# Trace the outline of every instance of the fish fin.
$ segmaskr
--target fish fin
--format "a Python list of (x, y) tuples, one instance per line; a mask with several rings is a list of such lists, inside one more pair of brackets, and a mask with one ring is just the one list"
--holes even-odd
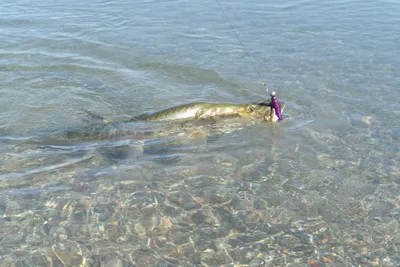
[(84, 109), (80, 109), (85, 115), (90, 116), (88, 117), (92, 120), (84, 119), (83, 120), (87, 122), (91, 122), (93, 120), (100, 121), (104, 124), (107, 124), (112, 123), (106, 119), (102, 116), (94, 113), (91, 111)]

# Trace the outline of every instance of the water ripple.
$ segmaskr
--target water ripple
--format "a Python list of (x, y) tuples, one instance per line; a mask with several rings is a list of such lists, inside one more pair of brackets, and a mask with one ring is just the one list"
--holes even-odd
[(294, 102), (290, 101), (287, 102), (287, 108), (284, 113), (288, 113), (285, 117), (285, 121), (284, 121), (287, 125), (288, 129), (295, 131), (300, 129), (309, 128), (318, 124), (323, 123), (324, 118), (323, 118), (326, 113), (322, 107), (317, 103), (305, 100), (298, 99)]

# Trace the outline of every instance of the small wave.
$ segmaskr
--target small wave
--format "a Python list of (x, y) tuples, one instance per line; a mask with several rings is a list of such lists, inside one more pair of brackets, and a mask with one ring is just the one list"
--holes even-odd
[[(57, 164), (39, 167), (39, 168), (32, 169), (21, 172), (9, 173), (0, 175), (0, 181), (6, 181), (16, 179), (20, 179), (26, 176), (46, 172), (53, 171), (57, 169), (72, 165), (89, 159), (92, 157), (90, 156), (86, 156), (86, 157), (75, 159), (71, 159), (67, 161)], [(1, 186), (4, 187), (4, 185)]]
[(211, 69), (207, 69), (191, 65), (177, 65), (169, 63), (163, 62), (145, 62), (137, 64), (139, 70), (143, 69), (147, 70), (148, 69), (156, 71), (165, 74), (166, 76), (179, 81), (179, 83), (185, 82), (185, 83), (198, 85), (200, 83), (217, 84), (220, 86), (225, 86), (231, 88), (240, 88), (241, 86), (234, 82), (228, 80), (223, 77), (221, 73)]
[(287, 111), (286, 117), (284, 121), (288, 126), (286, 127), (290, 130), (294, 131), (299, 129), (303, 129), (312, 127), (322, 123), (322, 117), (324, 117), (326, 113), (324, 112), (323, 108), (314, 101), (297, 100), (294, 102), (286, 102), (287, 106), (287, 110), (285, 110), (284, 115)]
[(8, 190), (8, 194), (14, 197), (18, 197), (28, 199), (35, 198), (37, 197), (44, 192), (55, 192), (66, 191), (70, 189), (70, 187), (61, 185), (62, 186), (44, 186), (41, 188), (34, 188), (14, 189)]

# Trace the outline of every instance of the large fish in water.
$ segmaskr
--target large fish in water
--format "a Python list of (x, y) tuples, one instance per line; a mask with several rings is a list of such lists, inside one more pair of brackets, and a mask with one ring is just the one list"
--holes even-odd
[[(187, 120), (220, 120), (229, 117), (235, 117), (248, 118), (252, 120), (256, 120), (274, 122), (278, 120), (278, 118), (275, 114), (274, 108), (271, 107), (270, 103), (246, 104), (209, 103), (191, 103), (169, 108), (150, 114), (143, 114), (132, 119), (132, 120), (143, 121), (164, 121)], [(285, 109), (285, 105), (282, 101), (281, 106), (281, 111)]]
[[(146, 113), (135, 117), (129, 121), (117, 122), (109, 122), (102, 117), (94, 114), (89, 111), (85, 112), (98, 122), (87, 127), (81, 128), (57, 131), (50, 135), (46, 135), (46, 143), (59, 142), (65, 143), (100, 140), (112, 140), (129, 137), (138, 140), (147, 140), (157, 138), (176, 136), (187, 138), (200, 135), (205, 136), (231, 132), (242, 128), (249, 124), (268, 122), (274, 122), (278, 120), (274, 110), (268, 102), (263, 102), (254, 104), (201, 103), (193, 103), (176, 106), (152, 113)], [(285, 104), (281, 101), (281, 111), (285, 109)]]
[[(91, 123), (87, 126), (43, 132), (37, 135), (21, 139), (30, 153), (26, 165), (32, 167), (32, 159), (39, 156), (38, 168), (28, 173), (34, 173), (49, 169), (39, 167), (47, 164), (41, 159), (45, 157), (45, 162), (53, 168), (70, 164), (72, 158), (73, 162), (88, 159), (94, 155), (101, 154), (103, 159), (118, 159), (138, 153), (152, 156), (164, 155), (160, 158), (168, 158), (173, 154), (165, 157), (166, 153), (176, 151), (176, 147), (197, 140), (201, 142), (211, 136), (217, 136), (223, 134), (228, 134), (242, 129), (251, 125), (267, 122), (273, 122), (278, 120), (273, 107), (267, 103), (247, 104), (192, 103), (169, 108), (153, 113), (142, 114), (129, 121), (115, 122), (109, 122), (102, 117), (86, 111), (92, 118)], [(281, 111), (285, 109), (285, 104), (281, 102)], [(59, 154), (51, 150), (63, 151)], [(30, 154), (35, 150), (37, 154)], [(62, 163), (55, 164), (58, 160)], [(22, 160), (18, 163), (24, 164)], [(43, 152), (42, 148), (47, 148)], [(47, 154), (52, 156), (46, 157)]]

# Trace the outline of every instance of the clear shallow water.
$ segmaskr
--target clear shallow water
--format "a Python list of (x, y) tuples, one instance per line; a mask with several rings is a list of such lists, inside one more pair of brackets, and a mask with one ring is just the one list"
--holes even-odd
[[(400, 61), (398, 57), (400, 38), (398, 31), (400, 6), (396, 1), (280, 1), (220, 2), (269, 89), (275, 90), (287, 104), (283, 122), (275, 125), (245, 125), (232, 121), (213, 126), (197, 125), (178, 130), (169, 125), (129, 124), (118, 130), (108, 125), (104, 130), (105, 137), (84, 138), (80, 135), (64, 136), (67, 128), (84, 134), (96, 122), (82, 112), (82, 108), (103, 116), (110, 121), (122, 121), (142, 113), (193, 101), (244, 103), (261, 100), (267, 94), (246, 54), (215, 1), (196, 3), (185, 1), (166, 2), (148, 1), (93, 1), (87, 2), (11, 1), (0, 6), (0, 26), (3, 38), (0, 47), (0, 218), (0, 263), (6, 266), (29, 264), (36, 266), (54, 265), (115, 266), (119, 264), (145, 266), (262, 264), (273, 265), (298, 264), (379, 265), (396, 266), (400, 259), (399, 250), (399, 137)], [(157, 137), (146, 136), (147, 131), (157, 131)]]

